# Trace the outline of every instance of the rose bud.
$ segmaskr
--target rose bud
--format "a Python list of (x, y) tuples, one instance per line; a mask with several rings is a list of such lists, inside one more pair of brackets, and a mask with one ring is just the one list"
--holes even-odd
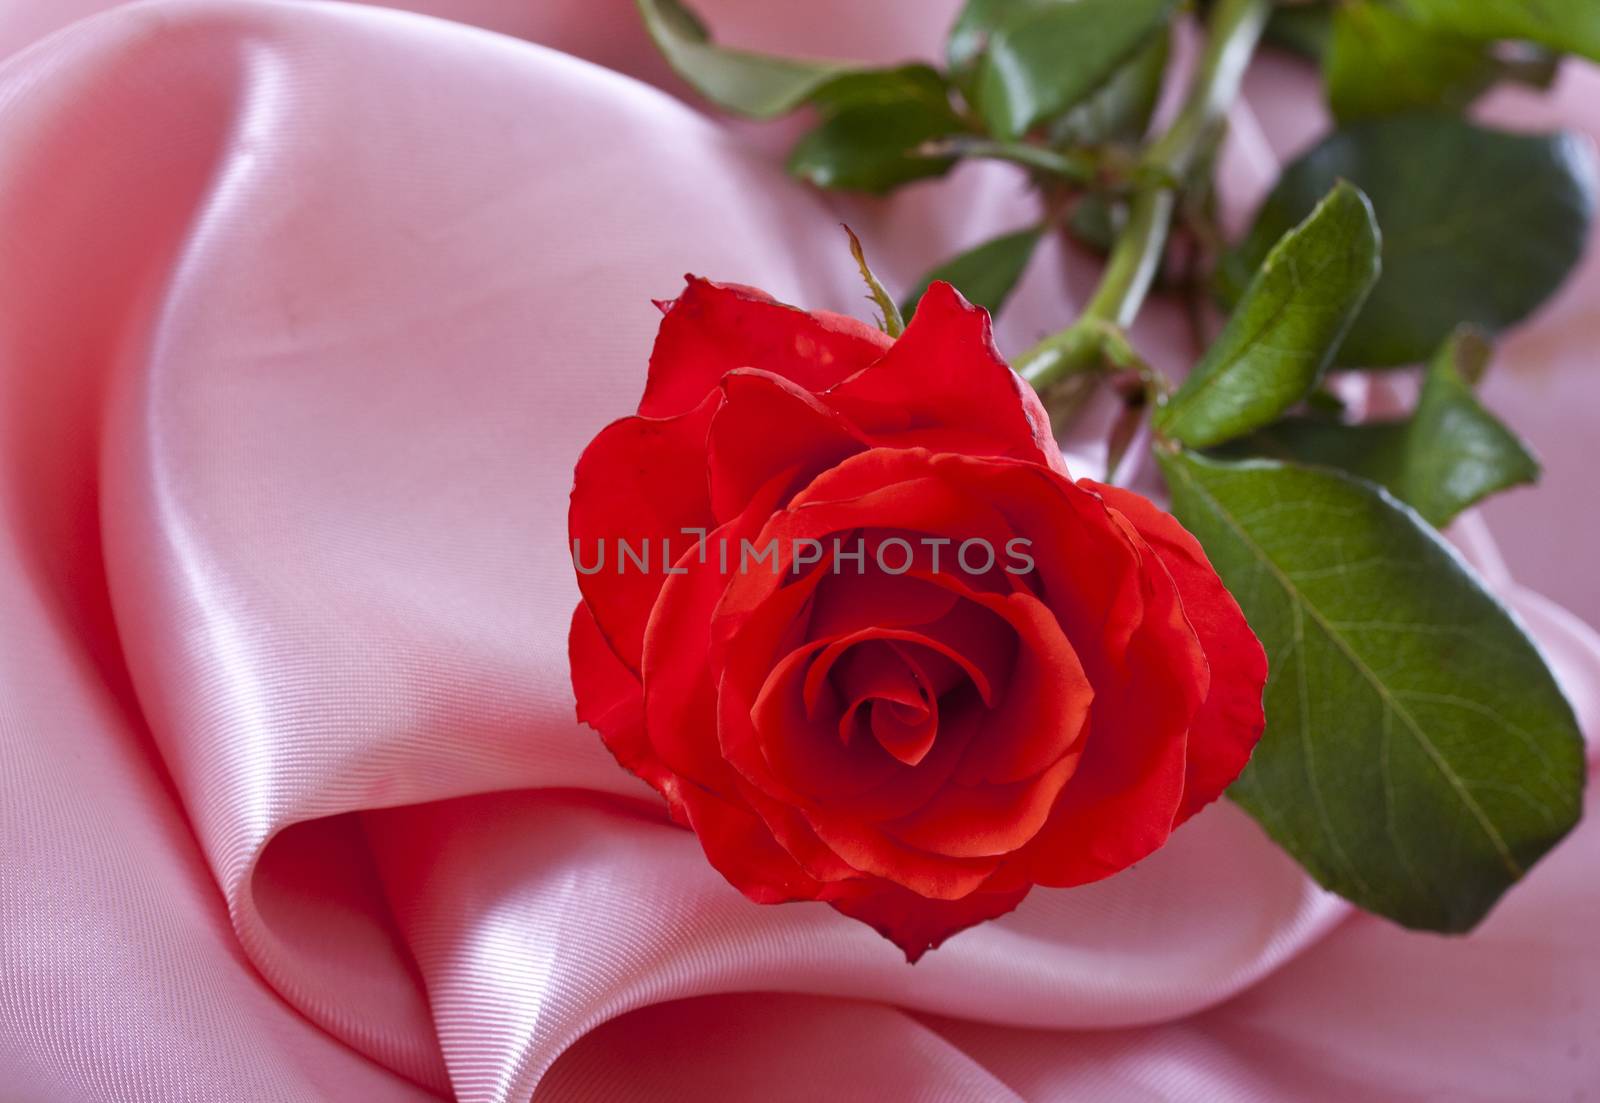
[(570, 655), (578, 711), (622, 765), (660, 791), (675, 821), (695, 831), (711, 864), (754, 902), (823, 901), (892, 939), (912, 962), (955, 932), (1013, 909), (1034, 885), (1066, 887), (1104, 879), (1150, 854), (1239, 775), (1263, 729), (1264, 652), (1195, 540), (1173, 518), (1133, 492), (1069, 477), (1039, 400), (997, 354), (988, 316), (945, 283), (933, 284), (898, 341), (844, 316), (798, 311), (752, 289), (695, 279), (665, 310), (638, 413), (605, 427), (578, 461), (568, 520), (582, 597), (571, 626)]

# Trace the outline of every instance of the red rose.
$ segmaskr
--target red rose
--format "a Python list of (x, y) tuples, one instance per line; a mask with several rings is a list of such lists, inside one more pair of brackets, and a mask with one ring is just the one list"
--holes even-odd
[(996, 353), (987, 313), (936, 283), (898, 342), (847, 317), (800, 312), (754, 290), (693, 279), (665, 311), (638, 414), (605, 427), (578, 461), (569, 522), (583, 599), (573, 619), (570, 653), (579, 717), (597, 729), (618, 761), (660, 791), (677, 821), (695, 830), (712, 865), (755, 902), (819, 900), (876, 928), (914, 959), (955, 932), (1012, 909), (1034, 885), (1069, 886), (1101, 879), (1147, 856), (1239, 774), (1263, 728), (1264, 652), (1193, 537), (1140, 495), (1068, 476), (1039, 401)]

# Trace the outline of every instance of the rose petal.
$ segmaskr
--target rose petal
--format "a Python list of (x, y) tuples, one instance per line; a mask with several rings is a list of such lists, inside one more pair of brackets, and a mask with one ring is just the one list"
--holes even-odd
[[(928, 474), (932, 457), (926, 452), (876, 449), (851, 457), (825, 473), (792, 500), (789, 509), (771, 517), (753, 542), (754, 549), (771, 552), (772, 569), (735, 570), (716, 613), (714, 664), (720, 661), (727, 640), (738, 631), (740, 625), (779, 591), (793, 588), (800, 551), (823, 556), (809, 571), (813, 584), (819, 579), (845, 587), (852, 572), (836, 573), (832, 542), (836, 536), (851, 552), (856, 531), (861, 525), (882, 525), (898, 529), (975, 533), (1002, 544), (1007, 535), (1000, 518), (984, 502)], [(906, 588), (908, 605), (921, 600)], [(1099, 499), (1084, 493), (1103, 512)]]
[(985, 688), (973, 681), (978, 668), (964, 665), (954, 652), (908, 642), (891, 643), (900, 653), (903, 660), (917, 672), (919, 679), (932, 698), (942, 698), (961, 683), (970, 681), (981, 699)]
[(928, 950), (936, 948), (954, 934), (1013, 910), (1028, 893), (1030, 885), (998, 891), (976, 891), (958, 900), (929, 900), (894, 884), (880, 881), (861, 881), (850, 884), (845, 892), (829, 902), (840, 913), (867, 924), (901, 948), (909, 963), (914, 963)]
[(1268, 671), (1266, 655), (1238, 605), (1215, 572), (1197, 540), (1172, 517), (1141, 496), (1127, 490), (1082, 480), (1132, 523), (1170, 572), (1189, 620), (1212, 668), (1210, 689), (1191, 726), (1188, 739), (1185, 793), (1177, 818), (1180, 824), (1218, 796), (1240, 775), (1264, 729), (1263, 693)]
[(815, 715), (813, 681), (833, 685), (838, 698), (849, 704), (839, 724), (841, 742), (850, 743), (864, 712), (871, 714), (863, 725), (884, 750), (904, 765), (915, 766), (931, 748), (937, 728), (937, 704), (919, 671), (907, 662), (896, 645), (885, 641), (869, 640), (844, 652), (824, 679), (816, 677), (822, 662), (815, 662), (806, 678), (805, 695), (808, 714)]
[(801, 812), (821, 840), (852, 867), (895, 883), (929, 899), (956, 900), (973, 893), (998, 867), (1000, 859), (987, 857), (947, 857), (907, 845), (888, 835), (878, 825), (829, 810), (801, 807)]
[(741, 368), (758, 368), (779, 375), (815, 392), (825, 389), (879, 359), (893, 342), (883, 332), (851, 318), (825, 312), (808, 313), (777, 302), (762, 291), (737, 285), (715, 283), (690, 275), (683, 295), (668, 305), (651, 354), (647, 384), (637, 412), (644, 416), (663, 417), (681, 413), (700, 404), (727, 372)]
[(938, 729), (937, 703), (933, 702), (919, 712), (907, 708), (880, 704), (873, 708), (870, 723), (872, 735), (887, 752), (905, 765), (916, 766), (924, 760), (934, 744)]
[[(682, 530), (708, 528), (714, 524), (706, 478), (707, 434), (721, 394), (713, 395), (684, 415), (667, 418), (627, 417), (607, 425), (589, 444), (577, 463), (569, 511), (569, 532), (579, 570), (578, 586), (600, 629), (626, 667), (637, 672), (641, 667), (645, 627), (667, 574), (663, 561), (664, 549), (672, 560), (694, 545), (695, 536), (685, 536)], [(622, 556), (622, 542), (647, 559), (645, 568)], [(584, 569), (598, 565), (600, 569), (587, 574)]]
[[(846, 757), (824, 730), (805, 731), (804, 705), (793, 700), (797, 694), (803, 698), (804, 655), (790, 657), (777, 676), (762, 683), (758, 660), (740, 655), (741, 662), (731, 663), (722, 683), (719, 706), (719, 738), (728, 760), (757, 787), (788, 804), (818, 809), (835, 807), (855, 821), (873, 822), (902, 818), (920, 808), (951, 779), (980, 725), (981, 702), (971, 684), (946, 695), (940, 701), (940, 728), (931, 750), (913, 768), (869, 747), (849, 749), (857, 758)], [(768, 730), (756, 727), (754, 698), (765, 692), (767, 708), (789, 707), (788, 716), (776, 713), (767, 716)], [(935, 652), (905, 633), (907, 653), (914, 663)], [(884, 638), (872, 636), (867, 629), (861, 639)]]
[(1184, 789), (1185, 736), (1203, 698), (1209, 677), (1204, 654), (1183, 612), (1175, 585), (1153, 551), (1141, 548), (1144, 617), (1130, 639), (1124, 675), (1112, 685), (1098, 682), (1081, 761), (1044, 827), (1025, 850), (1029, 869), (1035, 882), (1060, 888), (1090, 882), (1123, 870), (1158, 849), (1170, 835)]
[(683, 786), (682, 797), (689, 822), (712, 866), (753, 902), (764, 904), (829, 898), (829, 886), (812, 877), (775, 839), (761, 818), (748, 809), (692, 784)]
[(1065, 475), (1067, 469), (1050, 430), (1048, 416), (1033, 390), (1016, 376), (995, 348), (989, 312), (968, 302), (950, 284), (940, 281), (930, 284), (905, 332), (882, 359), (824, 393), (823, 399), (880, 443), (904, 447), (919, 445), (975, 455), (1009, 456), (1041, 463)]
[(580, 602), (574, 611), (569, 634), (569, 658), (578, 719), (596, 730), (607, 748), (623, 767), (641, 778), (673, 802), (678, 779), (658, 758), (645, 735), (642, 688), (637, 676), (622, 663), (601, 634), (587, 606)]
[(739, 514), (761, 487), (783, 475), (787, 489), (797, 490), (821, 472), (867, 447), (865, 441), (841, 418), (800, 386), (765, 371), (742, 369), (724, 375), (721, 384), (724, 400), (711, 423), (708, 445), (710, 491), (713, 508), (720, 521)]
[(930, 623), (948, 613), (960, 598), (952, 591), (910, 576), (886, 576), (868, 561), (868, 570), (858, 573), (853, 570), (831, 571), (821, 580), (810, 614), (805, 637), (814, 640), (835, 639), (867, 627), (908, 627)]
[(803, 816), (793, 807), (770, 797), (752, 785), (741, 781), (739, 792), (744, 803), (758, 814), (771, 834), (790, 856), (810, 875), (820, 881), (832, 883), (857, 879), (863, 875), (819, 839)]
[[(958, 542), (972, 538), (988, 541), (1007, 581), (1033, 589), (1056, 614), (1070, 640), (1096, 641), (1079, 655), (1094, 683), (1120, 668), (1133, 627), (1141, 622), (1140, 556), (1133, 531), (1123, 531), (1100, 496), (1037, 464), (1005, 459), (930, 453), (923, 449), (876, 448), (843, 461), (798, 494), (763, 530), (762, 539), (778, 539), (781, 551), (797, 538), (814, 538), (867, 525), (948, 536)], [(1031, 568), (1008, 555), (1013, 538), (1027, 542), (1014, 550), (1031, 558)]]
[(773, 507), (781, 488), (776, 482), (759, 492), (746, 513), (711, 532), (702, 546), (689, 548), (668, 576), (651, 615), (643, 644), (644, 717), (649, 740), (661, 759), (676, 773), (724, 794), (733, 790), (734, 774), (719, 748), (716, 732), (716, 688), (705, 657), (711, 651), (713, 614), (731, 577), (723, 571), (719, 548), (737, 543), (755, 531)]
[[(960, 780), (970, 786), (985, 782), (1008, 784), (1031, 778), (1050, 767), (1082, 738), (1095, 692), (1076, 653), (1052, 611), (1030, 594), (995, 595), (971, 591), (956, 576), (940, 576), (943, 583), (964, 596), (948, 619), (922, 629), (929, 637), (962, 647), (965, 660), (981, 664), (988, 654), (987, 669), (1004, 668), (1005, 677), (994, 677), (995, 692), (984, 699), (991, 707), (972, 751), (961, 766)], [(983, 625), (1008, 624), (1013, 637), (999, 659), (993, 655), (993, 643), (985, 647)]]
[(1095, 685), (1120, 673), (1132, 632), (1144, 620), (1141, 556), (1133, 535), (1118, 523), (1099, 496), (1050, 473), (1023, 466), (1008, 478), (986, 477), (981, 462), (970, 462), (963, 467), (968, 478), (982, 480), (983, 493), (1008, 530), (1028, 543), (1019, 549), (1032, 563), (1017, 574), (1055, 614), (1069, 640), (1082, 641), (1078, 657)]
[[(800, 858), (812, 838), (819, 839), (852, 868), (892, 878), (932, 898), (962, 895), (994, 871), (994, 861), (949, 859), (916, 851), (884, 836), (872, 820), (909, 812), (944, 787), (976, 728), (975, 709), (959, 709), (942, 728), (934, 749), (916, 768), (901, 764), (874, 746), (845, 748), (809, 721), (804, 712), (804, 673), (814, 645), (782, 662), (762, 687), (763, 702), (759, 709), (742, 687), (761, 682), (767, 661), (760, 634), (774, 634), (795, 609), (782, 607), (787, 591), (775, 603), (749, 619), (731, 649), (719, 696), (718, 734), (726, 757), (767, 801), (751, 801), (782, 843)], [(801, 815), (813, 834), (796, 839), (793, 813)], [(823, 793), (837, 805), (825, 805), (811, 794)], [(885, 778), (874, 790), (862, 785), (876, 777)], [(751, 718), (756, 711), (763, 714), (759, 725)]]
[[(837, 723), (844, 703), (828, 716), (815, 717), (808, 705), (805, 689), (814, 661), (829, 661), (838, 652), (812, 644), (793, 651), (777, 664), (757, 695), (751, 715), (759, 740), (759, 749), (770, 770), (788, 791), (826, 800), (841, 800), (882, 783), (905, 767), (871, 740), (843, 742), (837, 738)], [(862, 639), (873, 639), (868, 629)]]
[(1077, 768), (1081, 753), (1072, 750), (1038, 775), (1010, 785), (981, 784), (973, 786), (954, 784), (946, 787), (912, 817), (884, 825), (884, 830), (898, 840), (922, 850), (953, 857), (970, 858), (1005, 855), (1021, 849), (1035, 837), (1046, 822), (1057, 799)]
[[(954, 623), (970, 624), (972, 620), (963, 618), (959, 622), (947, 616), (934, 624), (911, 628), (867, 627), (833, 639), (814, 640), (795, 654), (801, 659), (815, 651), (818, 656), (805, 673), (803, 694), (808, 713), (815, 711), (815, 701), (833, 664), (850, 650), (865, 643), (880, 642), (895, 646), (908, 662), (917, 666), (928, 684), (936, 684), (928, 670), (937, 670), (933, 663), (940, 660), (950, 663), (967, 679), (986, 702), (992, 698), (994, 681), (985, 668), (955, 646), (940, 639), (936, 634), (942, 626)], [(987, 616), (980, 610), (974, 615), (981, 617)]]

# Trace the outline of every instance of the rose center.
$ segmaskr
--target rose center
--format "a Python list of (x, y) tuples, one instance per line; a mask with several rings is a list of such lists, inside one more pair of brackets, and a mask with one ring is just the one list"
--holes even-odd
[(915, 766), (929, 753), (935, 741), (938, 727), (937, 685), (905, 647), (883, 641), (868, 641), (853, 647), (840, 657), (830, 674), (830, 681), (846, 706), (839, 720), (839, 737), (846, 746), (858, 738), (872, 737), (889, 754), (906, 765)]

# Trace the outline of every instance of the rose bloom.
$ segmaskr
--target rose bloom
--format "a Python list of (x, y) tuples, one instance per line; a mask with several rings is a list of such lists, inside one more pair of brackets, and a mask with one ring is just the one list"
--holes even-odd
[(681, 298), (666, 304), (638, 413), (605, 427), (578, 460), (569, 519), (582, 598), (571, 625), (570, 658), (578, 711), (622, 765), (655, 787), (724, 877), (756, 903), (818, 900), (877, 929), (914, 960), (955, 932), (1013, 909), (1034, 885), (1069, 887), (1105, 878), (1148, 855), (1238, 776), (1262, 731), (1266, 657), (1192, 535), (1139, 494), (1069, 477), (1040, 402), (995, 351), (988, 314), (937, 282), (898, 341), (845, 316), (797, 311), (753, 289), (691, 278)]

